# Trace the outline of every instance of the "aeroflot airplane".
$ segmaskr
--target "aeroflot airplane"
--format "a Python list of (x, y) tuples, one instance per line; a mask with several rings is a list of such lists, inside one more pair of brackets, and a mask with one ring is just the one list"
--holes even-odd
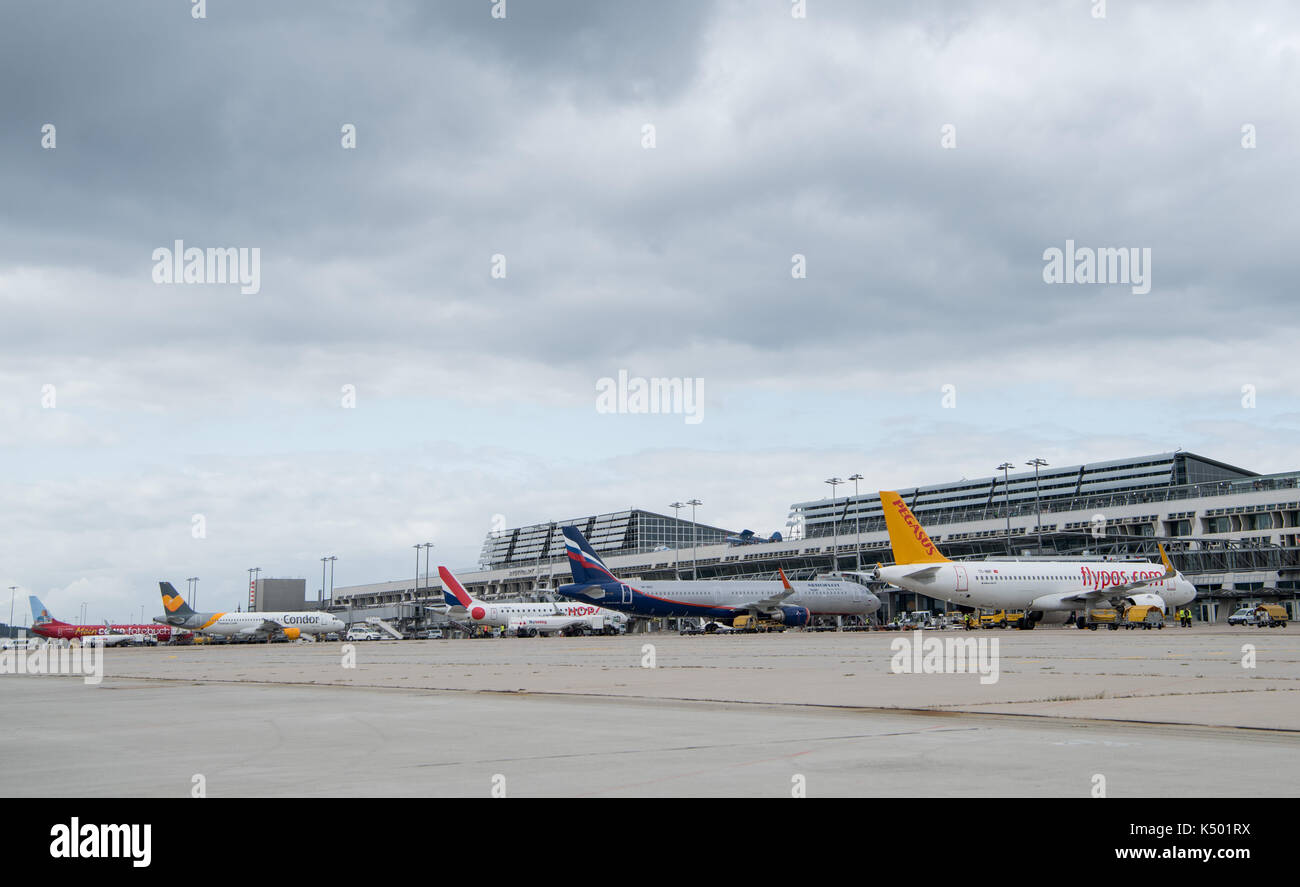
[(473, 598), (446, 566), (439, 566), (439, 574), (443, 583), (445, 602), (459, 619), (461, 612), (474, 624), (495, 627), (505, 627), (507, 631), (525, 635), (550, 634), (567, 629), (584, 622), (593, 626), (597, 617), (607, 632), (627, 623), (627, 616), (622, 613), (586, 604), (528, 603), (509, 602), (491, 603)]
[(315, 635), (344, 630), (343, 620), (324, 612), (259, 612), (237, 613), (198, 613), (188, 606), (170, 582), (159, 582), (165, 614), (154, 618), (155, 622), (209, 634), (229, 636), (269, 637), (282, 635), (290, 640), (296, 640), (302, 635)]
[[(1039, 622), (1066, 622), (1069, 613), (1122, 604), (1158, 606), (1163, 610), (1184, 605), (1195, 598), (1196, 588), (1171, 566), (1163, 546), (1159, 546), (1163, 567), (1146, 562), (985, 560), (960, 563), (950, 561), (940, 553), (901, 497), (894, 491), (879, 492), (896, 565), (885, 567), (878, 565), (873, 577), (910, 591), (962, 605), (989, 609), (1026, 611), (1025, 629)], [(1077, 624), (1084, 628), (1087, 619), (1080, 614)]]
[(564, 596), (643, 616), (670, 616), (703, 617), (735, 625), (752, 620), (766, 620), (790, 626), (806, 626), (814, 615), (869, 615), (879, 608), (881, 601), (862, 584), (839, 578), (824, 578), (791, 584), (781, 572), (781, 580), (679, 580), (638, 582), (635, 587), (616, 578), (575, 526), (562, 527), (574, 584), (560, 586), (558, 590)]

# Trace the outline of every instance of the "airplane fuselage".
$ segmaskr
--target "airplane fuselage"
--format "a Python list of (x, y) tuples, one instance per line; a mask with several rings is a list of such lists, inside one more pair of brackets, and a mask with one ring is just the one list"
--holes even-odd
[[(971, 561), (930, 564), (918, 563), (881, 567), (878, 578), (898, 587), (952, 603), (984, 609), (1046, 611), (1084, 611), (1088, 605), (1079, 596), (1094, 591), (1093, 601), (1105, 601), (1107, 589), (1116, 589), (1112, 597), (1118, 601), (1134, 595), (1151, 594), (1159, 596), (1167, 607), (1178, 607), (1195, 599), (1195, 587), (1179, 573), (1162, 580), (1165, 571), (1161, 565), (1141, 562), (1070, 561)], [(1119, 587), (1145, 580), (1155, 580), (1127, 592)]]
[(172, 638), (175, 629), (169, 625), (147, 624), (82, 625), (59, 622), (33, 623), (31, 629), (34, 634), (45, 638), (70, 640), (75, 638), (100, 637), (108, 639), (109, 643), (128, 641), (137, 635), (153, 638), (160, 642), (166, 642)]
[[(568, 584), (558, 588), (560, 593), (575, 600), (591, 601), (604, 607), (646, 617), (697, 617), (729, 619), (747, 611), (747, 606), (782, 593), (783, 585), (778, 580), (703, 580), (624, 582), (606, 582), (594, 585)], [(822, 579), (790, 584), (796, 591), (781, 601), (781, 605), (805, 609), (812, 615), (869, 615), (879, 608), (880, 600), (861, 584), (840, 579)]]
[(155, 617), (155, 621), (206, 634), (230, 636), (241, 635), (266, 635), (271, 633), (266, 630), (267, 623), (275, 623), (279, 631), (295, 638), (298, 634), (315, 635), (343, 631), (346, 627), (343, 621), (329, 613), (321, 612), (238, 612), (234, 613), (197, 613), (187, 617), (174, 616), (164, 617)]
[[(496, 602), (491, 603), (475, 599), (464, 611), (466, 619), (474, 624), (489, 627), (505, 627), (511, 630), (525, 628), (543, 633), (559, 631), (578, 623), (600, 617), (621, 623), (626, 621), (626, 616), (622, 613), (589, 604), (570, 602), (554, 603)], [(460, 609), (452, 611), (459, 616)]]

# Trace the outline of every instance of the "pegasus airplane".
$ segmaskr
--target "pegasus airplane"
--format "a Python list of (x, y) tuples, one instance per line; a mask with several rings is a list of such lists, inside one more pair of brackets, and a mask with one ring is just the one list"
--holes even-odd
[(581, 624), (595, 628), (598, 624), (605, 633), (614, 633), (627, 622), (627, 616), (622, 613), (586, 604), (530, 603), (511, 602), (492, 603), (473, 598), (447, 567), (441, 565), (438, 570), (443, 585), (446, 604), (457, 618), (465, 618), (475, 625), (506, 628), (508, 632), (523, 636), (545, 635), (565, 631)]
[(132, 643), (144, 638), (152, 638), (159, 642), (166, 642), (174, 637), (188, 637), (191, 633), (184, 631), (175, 632), (171, 626), (160, 626), (156, 624), (111, 624), (106, 621), (103, 625), (77, 625), (56, 620), (39, 598), (33, 595), (28, 597), (33, 616), (32, 630), (35, 635), (51, 639), (95, 638), (99, 642), (110, 646), (125, 643)]
[(164, 610), (164, 616), (154, 618), (155, 622), (212, 635), (269, 638), (282, 635), (290, 640), (296, 640), (303, 635), (317, 635), (341, 631), (345, 628), (343, 621), (331, 614), (323, 612), (280, 612), (198, 613), (189, 607), (170, 582), (159, 582)]
[(701, 617), (740, 627), (756, 621), (769, 621), (793, 627), (806, 626), (814, 615), (868, 615), (880, 608), (880, 600), (861, 583), (833, 576), (791, 584), (782, 571), (780, 580), (677, 580), (637, 582), (636, 587), (615, 577), (577, 527), (567, 526), (562, 528), (574, 583), (562, 586), (557, 590), (564, 596), (641, 616), (654, 617)]
[[(1070, 613), (1123, 604), (1155, 606), (1164, 611), (1189, 603), (1197, 596), (1195, 587), (1173, 568), (1162, 546), (1158, 544), (1162, 565), (1141, 561), (1118, 562), (1089, 560), (990, 560), (955, 563), (942, 555), (897, 492), (879, 492), (895, 563), (887, 567), (878, 565), (873, 577), (907, 590), (960, 605), (995, 610), (1025, 610), (1021, 627), (1030, 629), (1038, 622), (1066, 622)], [(1086, 627), (1086, 618), (1079, 615), (1077, 625)]]

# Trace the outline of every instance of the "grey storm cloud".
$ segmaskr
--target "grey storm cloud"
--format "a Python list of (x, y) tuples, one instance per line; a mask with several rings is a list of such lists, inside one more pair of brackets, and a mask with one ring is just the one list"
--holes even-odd
[[(1177, 332), (1203, 331), (1228, 290), (1269, 311), (1290, 302), (1287, 232), (1295, 229), (1296, 12), (1281, 3), (1234, 10), (1217, 4), (1111, 5), (1108, 20), (1092, 20), (1084, 3), (1017, 5), (811, 3), (808, 20), (791, 20), (786, 4), (509, 3), (506, 21), (493, 21), (488, 3), (210, 3), (207, 21), (192, 21), (185, 6), (8, 4), (0, 27), (5, 208), (0, 259), (6, 267), (87, 272), (86, 286), (21, 280), (3, 339), (15, 352), (90, 351), (130, 364), (139, 348), (363, 348), (382, 342), (416, 349), (436, 335), (441, 354), (473, 353), (486, 340), (519, 359), (587, 373), (621, 354), (732, 343), (756, 349), (822, 346), (850, 360), (864, 330), (886, 331), (900, 343), (923, 348), (945, 323), (966, 332), (1125, 337), (1153, 322)], [(148, 283), (150, 251), (179, 238), (195, 246), (258, 245), (264, 259), (261, 297), (185, 293)], [(1152, 247), (1157, 288), (1139, 304), (1123, 290), (1048, 288), (1041, 282), (1041, 252), (1072, 237), (1082, 245)], [(58, 150), (41, 151), (37, 135), (44, 121), (58, 125)], [(1243, 151), (1238, 129), (1248, 121), (1260, 128), (1260, 148)], [(602, 331), (569, 348), (577, 314)], [(488, 279), (489, 256), (507, 255), (509, 281)], [(358, 125), (358, 150), (340, 150), (342, 123)], [(807, 255), (808, 279), (790, 279), (791, 254)], [(957, 126), (957, 149), (939, 148), (940, 125)], [(657, 148), (640, 148), (642, 124), (657, 126)], [(1123, 308), (1142, 323), (1116, 329), (1111, 311)], [(119, 295), (96, 301), (96, 278)]]

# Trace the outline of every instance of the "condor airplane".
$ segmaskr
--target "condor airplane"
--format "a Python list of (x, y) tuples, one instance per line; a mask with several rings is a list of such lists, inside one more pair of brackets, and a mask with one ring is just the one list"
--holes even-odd
[[(878, 565), (872, 577), (904, 589), (965, 606), (999, 610), (1025, 610), (1022, 627), (1030, 629), (1038, 622), (1066, 622), (1070, 612), (1084, 612), (1096, 608), (1123, 604), (1156, 606), (1163, 610), (1184, 605), (1195, 598), (1196, 588), (1172, 567), (1162, 545), (1159, 549), (1163, 566), (1143, 561), (1118, 562), (1087, 560), (1033, 561), (991, 560), (954, 563), (941, 554), (899, 494), (881, 490), (880, 497), (896, 565), (886, 567)], [(1079, 615), (1077, 625), (1086, 627), (1086, 618)]]
[(94, 637), (100, 642), (110, 646), (125, 643), (137, 642), (142, 638), (152, 638), (159, 642), (165, 642), (174, 637), (190, 637), (190, 631), (174, 631), (172, 627), (153, 624), (110, 624), (106, 621), (103, 625), (77, 625), (56, 620), (38, 597), (31, 595), (29, 601), (33, 615), (32, 632), (39, 636), (52, 639), (67, 639)]
[(438, 571), (443, 583), (446, 604), (457, 618), (468, 618), (473, 624), (494, 627), (505, 627), (507, 631), (522, 636), (544, 635), (564, 631), (582, 623), (595, 628), (597, 623), (605, 633), (615, 633), (628, 622), (625, 614), (586, 604), (529, 603), (490, 603), (473, 598), (446, 566), (439, 566)]
[(739, 627), (753, 620), (770, 621), (794, 627), (808, 625), (813, 615), (868, 615), (880, 608), (880, 600), (861, 583), (832, 576), (791, 584), (781, 571), (781, 580), (678, 580), (638, 582), (636, 586), (618, 580), (576, 527), (562, 527), (574, 584), (563, 585), (557, 590), (564, 596), (641, 616), (660, 617), (703, 617)]
[(281, 635), (292, 641), (303, 635), (316, 635), (340, 631), (345, 627), (343, 621), (326, 612), (264, 612), (232, 613), (198, 613), (189, 607), (170, 582), (159, 582), (165, 614), (154, 618), (155, 622), (213, 635), (259, 637), (268, 638)]

